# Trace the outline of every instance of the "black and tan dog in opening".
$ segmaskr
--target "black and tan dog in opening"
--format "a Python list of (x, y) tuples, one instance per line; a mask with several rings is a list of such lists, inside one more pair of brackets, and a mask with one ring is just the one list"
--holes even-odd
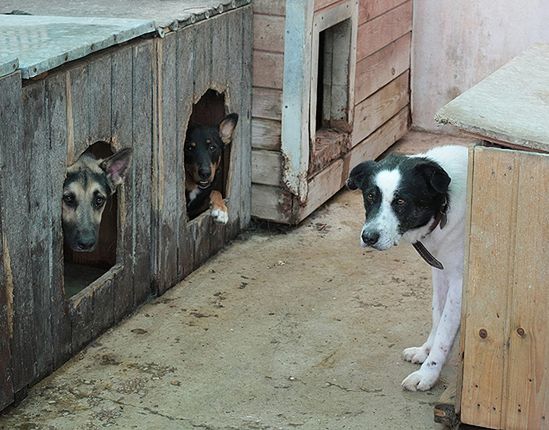
[(221, 120), (217, 127), (200, 125), (196, 126), (190, 126), (187, 132), (184, 153), (185, 175), (185, 186), (187, 206), (187, 212), (189, 219), (193, 219), (205, 210), (209, 201), (210, 213), (215, 222), (223, 224), (228, 223), (228, 211), (221, 193), (223, 186), (223, 177), (221, 166), (225, 147), (232, 142), (235, 129), (238, 122), (238, 117), (237, 113), (231, 113)]
[(118, 186), (123, 183), (127, 174), (131, 158), (132, 148), (125, 148), (104, 159), (97, 159), (88, 148), (75, 163), (68, 167), (66, 176), (63, 186), (62, 209), (62, 223), (65, 243), (74, 251), (81, 252), (92, 252), (95, 248), (98, 241), (99, 229), (103, 213), (108, 200), (115, 192)]

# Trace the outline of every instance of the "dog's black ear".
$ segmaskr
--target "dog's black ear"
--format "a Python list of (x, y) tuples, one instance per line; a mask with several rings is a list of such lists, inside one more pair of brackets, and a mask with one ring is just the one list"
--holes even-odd
[(414, 169), (425, 178), (427, 182), (436, 192), (441, 193), (446, 193), (448, 189), (451, 179), (444, 169), (436, 163), (431, 161), (426, 161), (419, 164)]
[(228, 144), (231, 143), (238, 120), (239, 116), (235, 113), (231, 113), (224, 118), (220, 123), (218, 129), (219, 127), (219, 134), (224, 144)]
[(346, 182), (347, 187), (351, 190), (355, 190), (363, 187), (368, 180), (376, 165), (375, 161), (370, 160), (370, 161), (363, 162), (354, 167), (351, 171), (349, 177)]
[(132, 148), (123, 148), (101, 162), (100, 166), (105, 172), (111, 188), (113, 193), (117, 186), (121, 185), (124, 181), (128, 171), (131, 159), (132, 152)]

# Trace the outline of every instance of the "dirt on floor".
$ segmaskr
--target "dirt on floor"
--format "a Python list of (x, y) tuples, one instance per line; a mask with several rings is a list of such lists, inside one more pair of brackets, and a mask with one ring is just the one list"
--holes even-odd
[(445, 369), (441, 381), (431, 392), (413, 393), (402, 391), (400, 382), (419, 366), (402, 361), (401, 352), (405, 347), (422, 345), (430, 329), (430, 269), (408, 244), (383, 252), (359, 248), (359, 233), (363, 218), (361, 193), (343, 191), (296, 229), (252, 229), (163, 296), (152, 301), (115, 328), (110, 330), (52, 375), (31, 389), (26, 400), (0, 417), (0, 429), (166, 429), (250, 430), (285, 429), (440, 429), (433, 421), (433, 406), (449, 381), (455, 378), (455, 356)]

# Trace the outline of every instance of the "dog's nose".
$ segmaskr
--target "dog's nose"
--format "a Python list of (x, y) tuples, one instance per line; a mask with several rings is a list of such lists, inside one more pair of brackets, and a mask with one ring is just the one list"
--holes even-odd
[(208, 169), (199, 169), (199, 171), (198, 173), (200, 178), (204, 180), (208, 179), (210, 177), (211, 171)]
[(380, 235), (378, 232), (372, 232), (364, 231), (361, 236), (363, 241), (365, 245), (370, 246), (372, 246), (379, 241)]
[(77, 242), (77, 246), (79, 250), (83, 251), (87, 251), (92, 249), (95, 245), (95, 238), (93, 237), (83, 237), (85, 238), (80, 238)]

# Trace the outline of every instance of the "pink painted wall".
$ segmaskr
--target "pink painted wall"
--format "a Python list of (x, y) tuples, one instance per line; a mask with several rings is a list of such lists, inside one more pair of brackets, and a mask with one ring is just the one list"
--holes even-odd
[(414, 14), (412, 52), (412, 119), (414, 127), (441, 132), (452, 132), (449, 128), (439, 126), (434, 122), (433, 118), (438, 109), (455, 97), (475, 84), (533, 44), (541, 42), (549, 43), (549, 0), (414, 0)]

